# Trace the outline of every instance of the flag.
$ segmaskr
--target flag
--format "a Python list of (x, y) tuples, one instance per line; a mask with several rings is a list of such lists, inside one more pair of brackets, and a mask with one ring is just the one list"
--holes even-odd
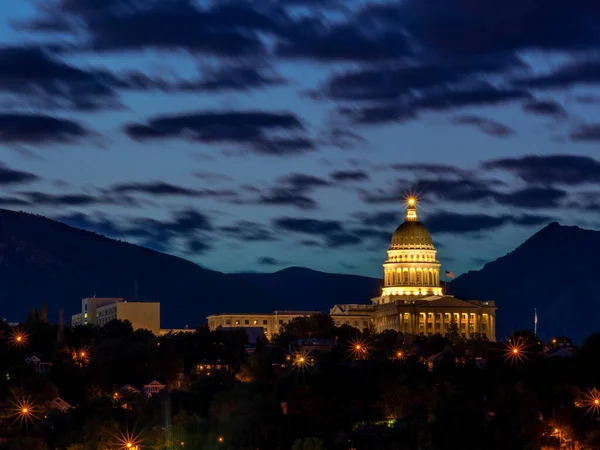
[(455, 278), (455, 274), (454, 273), (447, 270), (445, 272), (445, 277), (448, 278), (453, 279)]

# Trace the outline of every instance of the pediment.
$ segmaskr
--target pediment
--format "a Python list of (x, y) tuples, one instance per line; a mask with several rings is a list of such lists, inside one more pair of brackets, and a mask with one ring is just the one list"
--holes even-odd
[(481, 306), (461, 300), (457, 299), (453, 297), (446, 296), (438, 299), (430, 301), (417, 305), (417, 308), (457, 308), (474, 309), (478, 309), (482, 308)]

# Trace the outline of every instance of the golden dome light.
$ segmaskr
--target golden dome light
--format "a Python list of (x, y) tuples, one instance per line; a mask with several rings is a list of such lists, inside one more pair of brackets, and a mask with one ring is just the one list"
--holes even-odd
[(409, 197), (407, 200), (408, 205), (412, 206), (416, 205), (416, 201), (417, 202), (415, 197)]

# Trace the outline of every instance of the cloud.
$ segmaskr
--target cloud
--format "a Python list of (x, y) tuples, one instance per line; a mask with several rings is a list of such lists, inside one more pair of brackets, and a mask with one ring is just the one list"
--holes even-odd
[(0, 185), (4, 186), (25, 184), (33, 182), (39, 180), (38, 176), (31, 173), (10, 168), (0, 163)]
[(482, 167), (487, 170), (502, 170), (510, 172), (527, 183), (537, 183), (549, 185), (554, 184), (576, 185), (585, 184), (600, 184), (600, 161), (589, 156), (577, 155), (550, 155), (544, 156), (528, 155), (515, 158), (503, 158), (484, 162)]
[(330, 177), (336, 181), (340, 182), (351, 181), (364, 181), (370, 179), (368, 173), (362, 170), (338, 170), (330, 173)]
[(345, 224), (340, 221), (334, 220), (325, 220), (306, 218), (279, 217), (273, 220), (273, 226), (278, 229), (295, 234), (308, 235), (320, 240), (309, 239), (302, 241), (302, 245), (307, 246), (317, 246), (329, 248), (337, 248), (362, 244), (365, 239), (373, 240), (380, 242), (383, 240), (387, 242), (390, 238), (390, 233), (375, 229), (362, 227), (354, 228), (348, 228)]
[(257, 259), (257, 263), (261, 265), (270, 266), (279, 266), (287, 263), (283, 262), (285, 261), (281, 261), (269, 256), (263, 256), (258, 258)]
[(487, 205), (494, 204), (519, 208), (552, 208), (562, 206), (562, 201), (567, 199), (567, 193), (563, 190), (547, 187), (539, 187), (531, 186), (509, 190), (504, 182), (498, 180), (481, 178), (467, 173), (460, 177), (449, 178), (444, 176), (436, 178), (420, 178), (411, 183), (405, 181), (401, 182), (391, 190), (384, 190), (380, 189), (359, 191), (363, 201), (368, 204), (385, 203), (398, 203), (400, 198), (404, 198), (406, 192), (414, 192), (423, 197), (423, 201), (439, 201), (457, 203), (471, 203), (476, 202)]
[(21, 192), (20, 195), (25, 198), (28, 203), (32, 205), (55, 206), (88, 206), (104, 204), (109, 204), (131, 206), (139, 206), (138, 202), (130, 197), (126, 196), (112, 196), (108, 195), (74, 194), (70, 193), (66, 194), (54, 194), (43, 192)]
[(219, 91), (246, 91), (251, 89), (264, 88), (270, 86), (285, 84), (287, 82), (271, 68), (251, 66), (249, 65), (225, 65), (217, 68), (209, 67), (202, 69), (202, 80), (198, 83), (192, 83), (188, 85), (185, 83), (179, 84), (179, 89), (184, 90)]
[(513, 129), (494, 120), (487, 118), (474, 115), (463, 115), (455, 118), (452, 123), (464, 125), (470, 125), (475, 127), (484, 133), (487, 134), (498, 137), (506, 137), (514, 134), (515, 133)]
[(226, 64), (215, 67), (211, 66), (200, 67), (201, 77), (193, 79), (169, 78), (164, 78), (157, 76), (151, 76), (139, 71), (129, 71), (119, 75), (117, 87), (124, 89), (146, 91), (157, 90), (167, 92), (206, 92), (215, 93), (227, 91), (248, 91), (252, 89), (259, 89), (271, 86), (285, 84), (286, 80), (277, 74), (272, 68), (253, 66), (241, 63), (237, 64)]
[(432, 163), (397, 163), (385, 166), (398, 171), (415, 172), (421, 174), (448, 175), (466, 176), (467, 172), (460, 168), (452, 165)]
[(370, 27), (370, 24), (361, 24), (357, 22), (343, 23), (330, 26), (311, 20), (306, 20), (292, 28), (294, 32), (289, 32), (282, 36), (276, 48), (276, 54), (281, 57), (294, 59), (299, 58), (326, 62), (361, 61), (372, 61), (389, 60), (407, 56), (413, 54), (406, 35), (400, 29), (378, 29)]
[(136, 193), (157, 196), (176, 196), (206, 198), (224, 198), (235, 199), (238, 195), (235, 191), (228, 189), (214, 190), (216, 189), (194, 189), (181, 186), (175, 185), (161, 181), (151, 181), (149, 182), (132, 182), (117, 184), (110, 187), (105, 191), (110, 193), (121, 194), (131, 194)]
[(167, 51), (183, 50), (207, 55), (235, 57), (264, 55), (265, 48), (257, 32), (272, 32), (280, 27), (275, 15), (261, 12), (244, 2), (220, 2), (209, 8), (202, 8), (191, 0), (179, 0), (167, 3), (157, 0), (150, 0), (141, 4), (116, 0), (100, 2), (93, 0), (56, 0), (50, 5), (44, 4), (37, 17), (23, 25), (27, 29), (42, 32), (75, 36), (79, 37), (80, 48), (98, 51), (125, 51), (151, 49)]
[(330, 182), (322, 178), (312, 175), (308, 174), (296, 173), (292, 173), (283, 177), (279, 178), (279, 183), (290, 187), (300, 191), (305, 192), (317, 187), (326, 187), (331, 186)]
[(30, 47), (0, 47), (0, 92), (9, 97), (13, 96), (31, 105), (48, 108), (88, 110), (95, 110), (103, 108), (115, 108), (119, 106), (118, 95), (114, 88), (120, 84), (117, 78), (105, 71), (99, 70), (85, 70), (74, 67), (62, 61), (40, 48)]
[(555, 117), (563, 117), (567, 116), (566, 110), (557, 102), (553, 100), (533, 100), (523, 104), (524, 111), (534, 114), (539, 115)]
[(161, 220), (146, 218), (136, 218), (118, 222), (109, 219), (102, 215), (93, 216), (82, 213), (77, 213), (54, 217), (59, 221), (75, 227), (84, 229), (115, 238), (126, 240), (132, 240), (150, 248), (160, 251), (177, 249), (177, 244), (181, 245), (180, 250), (185, 254), (193, 253), (197, 254), (204, 253), (213, 247), (209, 244), (208, 234), (214, 231), (214, 226), (210, 217), (203, 213), (192, 209), (185, 209), (173, 213), (169, 219)]
[(282, 217), (274, 220), (273, 225), (277, 228), (287, 232), (310, 235), (324, 240), (323, 245), (332, 248), (355, 244), (359, 244), (362, 240), (357, 236), (347, 232), (342, 223), (336, 220), (324, 220), (301, 218)]
[(318, 188), (330, 187), (334, 185), (328, 180), (314, 175), (299, 173), (291, 173), (277, 179), (276, 184), (266, 188), (258, 187), (251, 187), (251, 192), (256, 193), (257, 197), (244, 203), (255, 203), (265, 205), (289, 205), (304, 210), (318, 209), (318, 204), (309, 194)]
[(130, 124), (125, 126), (125, 132), (130, 138), (141, 141), (156, 139), (177, 138), (206, 143), (230, 143), (247, 146), (250, 150), (257, 153), (283, 156), (293, 154), (303, 153), (314, 150), (314, 144), (310, 139), (300, 136), (288, 137), (272, 136), (268, 133), (284, 131), (291, 132), (304, 132), (304, 127), (298, 118), (292, 113), (274, 113), (254, 111), (238, 112), (231, 111), (225, 112), (214, 111), (154, 117), (143, 124)]
[(48, 145), (58, 143), (73, 143), (91, 134), (91, 132), (75, 121), (53, 117), (47, 115), (33, 114), (0, 113), (0, 143), (11, 144), (23, 144)]
[(522, 89), (498, 88), (486, 83), (480, 83), (476, 86), (456, 88), (441, 88), (428, 93), (423, 93), (420, 97), (409, 98), (401, 102), (380, 101), (373, 106), (365, 106), (343, 107), (339, 109), (341, 114), (354, 122), (368, 125), (392, 122), (400, 122), (415, 119), (419, 112), (441, 112), (470, 107), (496, 105), (502, 103), (530, 98), (530, 93)]
[[(424, 63), (419, 65), (394, 67), (379, 67), (334, 74), (321, 88), (320, 93), (330, 99), (350, 101), (377, 101), (398, 102), (403, 101), (407, 106), (411, 104), (420, 104), (419, 99), (422, 95), (412, 95), (416, 92), (436, 98), (440, 95), (447, 96), (454, 90), (450, 86), (462, 86), (462, 91), (477, 90), (477, 84), (465, 88), (464, 83), (471, 80), (473, 76), (501, 72), (511, 67), (521, 67), (523, 63), (510, 54), (506, 57), (488, 58), (479, 58), (471, 60), (440, 60), (434, 63)], [(432, 90), (436, 87), (438, 95)]]
[(519, 216), (505, 215), (494, 216), (486, 214), (462, 214), (450, 212), (436, 212), (438, 213), (428, 214), (426, 219), (425, 224), (432, 233), (443, 234), (458, 234), (488, 231), (499, 228), (506, 225), (529, 226), (539, 226), (554, 221), (552, 217), (529, 215), (527, 214)]
[(273, 232), (267, 227), (265, 225), (254, 222), (242, 220), (230, 225), (220, 228), (220, 231), (224, 233), (228, 237), (245, 242), (250, 241), (273, 241), (277, 239)]
[(524, 208), (555, 208), (561, 206), (561, 201), (567, 199), (567, 192), (563, 190), (549, 187), (528, 187), (523, 189), (519, 189), (503, 195), (499, 194), (494, 199), (500, 204)]
[(593, 123), (591, 124), (584, 124), (577, 127), (571, 131), (570, 136), (571, 140), (575, 141), (586, 142), (600, 142), (600, 123)]
[(554, 71), (547, 74), (526, 77), (515, 80), (514, 84), (518, 86), (539, 89), (562, 89), (581, 84), (586, 85), (596, 85), (600, 83), (600, 60), (596, 59), (579, 60), (570, 61)]
[(411, 0), (398, 4), (386, 5), (373, 9), (382, 20), (387, 16), (391, 18), (388, 22), (404, 19), (414, 38), (425, 51), (429, 50), (442, 54), (449, 54), (462, 56), (532, 50), (561, 51), (576, 51), (597, 48), (597, 44), (600, 40), (600, 32), (595, 24), (600, 18), (600, 12), (594, 2), (583, 1), (570, 5), (559, 0), (551, 0), (544, 2), (533, 0), (493, 0), (482, 3), (456, 1), (448, 2), (441, 0)]
[(264, 205), (289, 205), (294, 206), (300, 209), (315, 209), (318, 207), (318, 203), (312, 198), (294, 188), (288, 188), (274, 187), (261, 194), (257, 202)]
[(365, 212), (361, 212), (354, 214), (355, 217), (360, 220), (360, 221), (364, 227), (381, 227), (387, 229), (399, 225), (402, 221), (402, 214), (398, 211), (379, 211), (371, 213)]

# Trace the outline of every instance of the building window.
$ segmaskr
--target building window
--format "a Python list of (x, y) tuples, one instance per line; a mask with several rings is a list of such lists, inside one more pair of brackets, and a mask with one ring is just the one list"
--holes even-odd
[(421, 278), (422, 274), (421, 271), (417, 271), (416, 274), (416, 282), (417, 284), (421, 284)]
[(240, 325), (240, 320), (235, 320), (235, 325)]
[(283, 325), (284, 323), (284, 321), (280, 319), (281, 320), (278, 320), (279, 325)]
[(268, 324), (268, 320), (266, 319), (263, 320), (263, 325), (267, 325)]
[(253, 323), (253, 325), (257, 325), (258, 324), (258, 320), (254, 320)]
[(226, 325), (231, 325), (231, 319), (226, 319), (225, 322)]
[(403, 274), (403, 282), (404, 284), (408, 284), (409, 282), (409, 275), (408, 271), (404, 271)]
[(244, 322), (245, 325), (248, 325), (249, 323), (249, 319), (245, 319)]

